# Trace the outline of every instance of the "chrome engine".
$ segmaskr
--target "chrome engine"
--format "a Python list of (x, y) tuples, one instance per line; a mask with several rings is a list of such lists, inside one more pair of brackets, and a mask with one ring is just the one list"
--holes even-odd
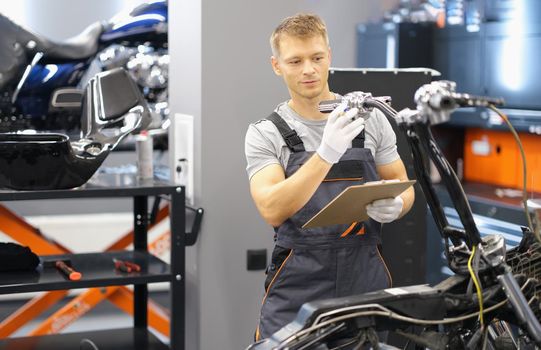
[(168, 88), (169, 56), (167, 48), (163, 48), (155, 49), (154, 47), (146, 45), (140, 45), (136, 47), (128, 47), (114, 44), (105, 49), (98, 54), (97, 58), (93, 64), (93, 69), (89, 69), (89, 75), (119, 67), (125, 68), (140, 88), (147, 102), (152, 115), (152, 122), (149, 128), (154, 129), (160, 128), (163, 123), (168, 119), (169, 112), (168, 99)]

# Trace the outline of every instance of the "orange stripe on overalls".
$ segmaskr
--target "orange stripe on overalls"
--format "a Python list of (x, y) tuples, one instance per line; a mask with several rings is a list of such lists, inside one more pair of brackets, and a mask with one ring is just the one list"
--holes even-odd
[(353, 229), (357, 223), (358, 222), (353, 222), (350, 227), (343, 232), (340, 237), (344, 237), (348, 235)]

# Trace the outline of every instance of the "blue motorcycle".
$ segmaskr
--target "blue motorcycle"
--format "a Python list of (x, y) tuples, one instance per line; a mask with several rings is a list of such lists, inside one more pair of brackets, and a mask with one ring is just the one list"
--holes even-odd
[(147, 102), (152, 116), (153, 124), (158, 125), (168, 116), (168, 67), (169, 63), (167, 26), (168, 22), (168, 11), (167, 1), (155, 1), (138, 6), (127, 14), (120, 14), (105, 22), (98, 22), (91, 25), (80, 34), (63, 42), (53, 42), (18, 25), (8, 18), (0, 14), (0, 85), (0, 132), (10, 132), (28, 129), (39, 130), (58, 130), (67, 131), (80, 129), (83, 94), (86, 85), (97, 73), (121, 67), (125, 69), (137, 84)]

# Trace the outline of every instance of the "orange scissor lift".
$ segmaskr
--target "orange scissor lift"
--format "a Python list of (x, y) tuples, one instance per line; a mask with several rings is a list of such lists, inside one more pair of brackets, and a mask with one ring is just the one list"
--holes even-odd
[[(124, 286), (108, 286), (110, 287), (90, 288), (74, 298), (39, 324), (29, 335), (34, 336), (53, 334), (58, 333), (88, 312), (102, 301), (108, 300), (121, 310), (133, 316), (134, 312), (134, 296), (132, 291)], [(0, 230), (21, 244), (28, 246), (39, 256), (71, 253), (69, 249), (43, 235), (40, 230), (34, 227), (5, 207), (0, 204)], [(33, 298), (5, 319), (0, 324), (0, 338), (8, 337), (25, 325), (62, 300), (67, 296), (69, 290), (56, 290), (43, 293)], [(148, 325), (166, 337), (170, 338), (170, 322), (167, 310), (150, 300), (148, 306)], [(149, 252), (157, 256), (170, 250), (170, 230), (161, 234), (148, 245)], [(149, 231), (169, 216), (169, 206), (159, 207), (159, 197), (157, 197), (148, 227)], [(186, 208), (195, 212), (191, 233), (186, 234), (186, 247), (195, 243), (202, 219), (203, 209)], [(104, 252), (123, 250), (133, 243), (134, 233), (132, 229), (107, 248)]]

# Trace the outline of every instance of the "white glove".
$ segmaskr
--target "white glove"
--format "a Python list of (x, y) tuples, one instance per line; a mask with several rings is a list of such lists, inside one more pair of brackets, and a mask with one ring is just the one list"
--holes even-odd
[(317, 150), (317, 152), (322, 159), (331, 164), (337, 163), (349, 146), (351, 142), (364, 128), (365, 122), (363, 118), (354, 119), (358, 112), (358, 108), (353, 108), (345, 112), (346, 104), (341, 104), (332, 111), (328, 118), (327, 122), (325, 126), (321, 143)]
[(393, 221), (397, 219), (402, 211), (403, 207), (403, 199), (399, 196), (392, 198), (388, 198), (376, 200), (366, 206), (367, 213), (369, 217), (378, 222), (383, 223), (388, 223)]

